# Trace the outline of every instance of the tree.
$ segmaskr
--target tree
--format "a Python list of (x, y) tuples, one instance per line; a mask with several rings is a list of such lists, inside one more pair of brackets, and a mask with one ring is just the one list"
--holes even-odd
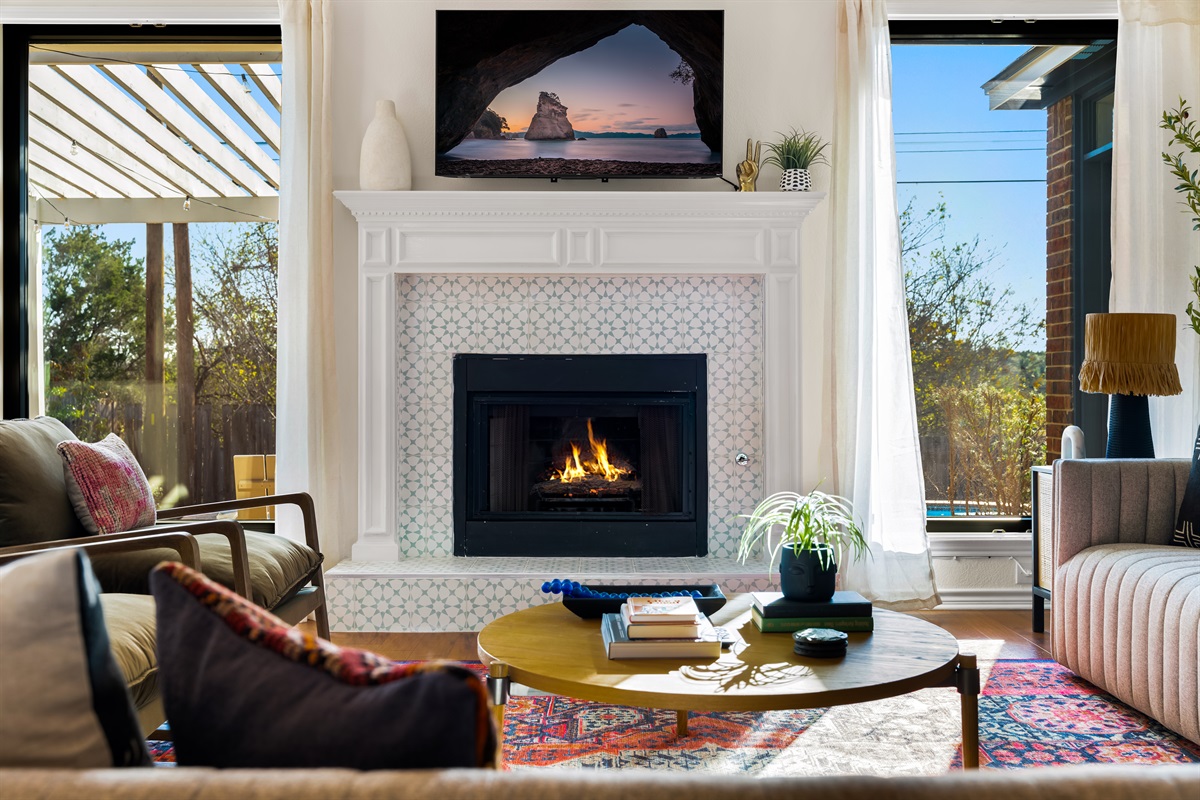
[(945, 232), (949, 216), (944, 201), (918, 217), (911, 201), (901, 215), (902, 262), (904, 269), (918, 418), (924, 431), (945, 427), (939, 396), (945, 388), (967, 389), (999, 377), (1003, 385), (1032, 389), (1043, 368), (1019, 357), (1019, 347), (1043, 331), (1045, 322), (1035, 316), (1029, 307), (1016, 301), (1011, 287), (998, 285), (992, 278), (998, 253), (981, 249), (978, 237), (968, 242), (945, 245)]
[(669, 75), (673, 82), (677, 82), (683, 85), (689, 85), (694, 81), (695, 77), (694, 71), (691, 65), (685, 60), (681, 58), (678, 64), (675, 68)]
[(62, 231), (51, 228), (45, 237), (43, 252), (44, 293), (44, 334), (47, 365), (54, 383), (79, 382), (88, 384), (105, 381), (140, 382), (144, 359), (145, 315), (144, 262), (131, 256), (132, 241), (110, 241), (93, 226), (75, 226)]
[(959, 501), (965, 502), (969, 511), (1014, 514), (1024, 513), (1027, 501), (1029, 468), (1045, 457), (1044, 354), (1018, 349), (1044, 330), (1044, 324), (1029, 307), (1016, 301), (1012, 288), (996, 282), (992, 266), (998, 254), (981, 248), (979, 239), (948, 245), (944, 242), (948, 215), (944, 201), (920, 216), (910, 202), (901, 215), (902, 259), (904, 266), (914, 384), (920, 435), (928, 445), (945, 443), (945, 475), (926, 467), (926, 479), (936, 492), (949, 502), (952, 514)]
[(252, 224), (239, 224), (236, 229), (202, 235), (193, 256), (197, 278), (194, 287), (196, 394), (199, 402), (267, 406), (273, 415), (275, 410), (278, 249), (276, 223), (263, 222)]
[(51, 228), (45, 235), (42, 254), (44, 311), (43, 332), (47, 379), (46, 412), (67, 424), (79, 437), (95, 441), (111, 431), (124, 432), (124, 404), (141, 401), (145, 349), (145, 289), (143, 260), (132, 258), (132, 241), (110, 241), (93, 226), (75, 226), (61, 230)]

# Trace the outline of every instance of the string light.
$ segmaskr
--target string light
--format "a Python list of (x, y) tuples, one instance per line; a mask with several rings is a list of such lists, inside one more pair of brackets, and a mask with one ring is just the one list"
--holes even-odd
[(70, 153), (73, 157), (78, 155), (78, 146), (76, 140), (71, 140)]
[(242, 86), (244, 93), (248, 95), (252, 93), (252, 91), (248, 83), (247, 76), (245, 73), (242, 73), (241, 80)]
[(191, 199), (192, 199), (190, 195), (187, 195), (183, 204), (183, 211), (190, 211), (191, 207)]
[(72, 227), (72, 222), (70, 218), (68, 217), (64, 217), (64, 223), (66, 228), (69, 229)]

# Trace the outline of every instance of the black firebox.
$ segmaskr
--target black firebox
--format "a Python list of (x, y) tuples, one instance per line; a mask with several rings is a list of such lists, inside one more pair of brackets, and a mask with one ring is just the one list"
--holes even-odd
[(461, 556), (595, 556), (630, 557), (699, 556), (707, 554), (706, 356), (702, 355), (458, 355), (454, 356), (454, 553)]

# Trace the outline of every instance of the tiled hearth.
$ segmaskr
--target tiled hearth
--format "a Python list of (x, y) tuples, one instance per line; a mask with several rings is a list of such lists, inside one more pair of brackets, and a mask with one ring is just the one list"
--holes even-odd
[[(676, 193), (559, 193), (535, 201), (525, 193), (337, 193), (355, 214), (360, 229), (359, 538), (351, 558), (327, 570), (331, 625), (336, 630), (476, 630), (498, 615), (545, 601), (541, 581), (560, 576), (593, 583), (719, 583), (726, 592), (769, 587), (766, 566), (736, 563), (736, 514), (745, 512), (766, 492), (791, 487), (798, 467), (797, 453), (769, 444), (795, 431), (796, 387), (766, 382), (764, 368), (796, 358), (797, 343), (770, 339), (796, 332), (799, 223), (820, 197), (763, 199)], [(452, 556), (451, 357), (459, 353), (706, 353), (708, 362), (709, 557), (703, 558), (459, 558)], [(750, 457), (745, 467), (735, 463), (740, 452)]]

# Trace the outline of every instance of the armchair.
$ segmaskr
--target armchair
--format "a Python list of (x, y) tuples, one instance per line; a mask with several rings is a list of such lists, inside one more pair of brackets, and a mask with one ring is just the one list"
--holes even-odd
[[(143, 734), (148, 736), (161, 726), (166, 718), (158, 686), (158, 662), (156, 648), (156, 619), (154, 599), (148, 595), (105, 593), (100, 597), (111, 649), (124, 679)], [(36, 554), (64, 549), (81, 549), (92, 557), (103, 554), (130, 553), (153, 549), (163, 552), (175, 551), (173, 557), (198, 570), (200, 563), (200, 553), (195, 540), (186, 526), (178, 526), (185, 529), (166, 527), (156, 532), (133, 536), (82, 537), (62, 542), (48, 542), (31, 545), (0, 548), (0, 565)]]
[[(122, 541), (141, 540), (149, 534), (173, 532), (190, 538), (198, 552), (200, 568), (206, 575), (293, 625), (314, 613), (319, 636), (328, 639), (329, 632), (316, 517), (311, 497), (302, 493), (217, 502), (158, 511), (158, 517), (173, 523), (95, 537), (87, 537), (68, 499), (61, 458), (56, 449), (58, 442), (77, 438), (64, 424), (48, 416), (29, 420), (0, 420), (0, 556), (13, 547), (23, 553), (70, 545), (110, 545)], [(102, 546), (90, 552), (93, 568), (105, 592), (149, 595), (149, 572), (158, 563), (175, 557), (171, 550), (160, 548)], [(304, 521), (304, 545), (275, 534), (244, 529), (237, 521), (218, 519), (183, 521), (183, 517), (261, 506), (290, 504), (299, 507)]]

